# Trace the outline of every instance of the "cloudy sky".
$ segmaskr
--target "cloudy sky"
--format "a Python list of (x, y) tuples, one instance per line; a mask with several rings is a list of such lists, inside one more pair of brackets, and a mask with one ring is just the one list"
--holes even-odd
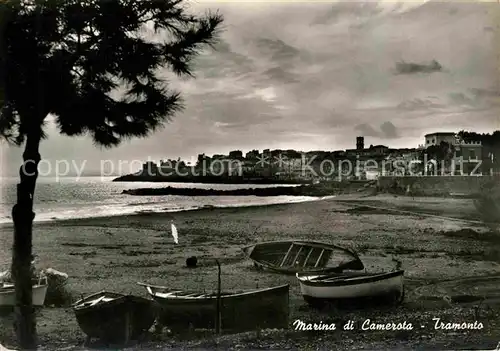
[[(148, 139), (130, 141), (117, 148), (104, 151), (94, 147), (89, 138), (71, 139), (59, 135), (53, 126), (48, 126), (49, 139), (43, 142), (41, 156), (52, 161), (59, 159), (87, 161), (87, 171), (98, 171), (100, 160), (137, 160), (173, 158), (195, 159), (197, 154), (227, 153), (234, 149), (244, 150), (271, 148), (306, 150), (335, 150), (355, 147), (355, 136), (365, 135), (365, 144), (383, 144), (392, 147), (414, 147), (423, 142), (424, 133), (436, 131), (456, 131), (463, 129), (485, 132), (500, 128), (495, 90), (498, 86), (496, 65), (498, 53), (494, 44), (494, 21), (491, 3), (395, 2), (278, 2), (271, 4), (264, 2), (211, 2), (199, 0), (191, 4), (193, 11), (218, 8), (225, 16), (225, 30), (216, 51), (208, 51), (196, 61), (196, 79), (180, 81), (173, 79), (173, 85), (183, 93), (186, 107), (171, 123)], [(443, 67), (442, 72), (398, 74), (396, 62), (427, 63), (437, 60)], [(19, 164), (20, 150), (4, 147), (3, 162)]]

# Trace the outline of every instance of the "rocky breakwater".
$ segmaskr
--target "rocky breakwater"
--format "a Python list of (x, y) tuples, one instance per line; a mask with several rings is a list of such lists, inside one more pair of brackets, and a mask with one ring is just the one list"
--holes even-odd
[(196, 188), (177, 188), (173, 187), (155, 188), (143, 188), (124, 190), (122, 194), (141, 196), (175, 195), (188, 196), (285, 196), (309, 196), (320, 197), (334, 195), (337, 193), (333, 187), (319, 184), (313, 185), (305, 185), (293, 187), (280, 187), (258, 188), (237, 189), (229, 190), (204, 189)]
[(172, 182), (218, 184), (311, 184), (311, 180), (289, 179), (279, 179), (272, 177), (250, 177), (234, 176), (194, 175), (189, 173), (182, 175), (175, 174), (162, 176), (163, 175), (149, 175), (140, 173), (138, 174), (134, 174), (124, 175), (113, 179), (113, 182)]

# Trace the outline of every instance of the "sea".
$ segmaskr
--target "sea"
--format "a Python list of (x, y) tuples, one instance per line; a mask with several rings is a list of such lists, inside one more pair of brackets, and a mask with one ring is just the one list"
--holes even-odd
[[(137, 196), (122, 194), (122, 190), (138, 188), (159, 188), (169, 186), (173, 187), (213, 189), (224, 190), (248, 188), (260, 188), (291, 185), (221, 184), (183, 183), (118, 182), (112, 182), (114, 177), (39, 177), (36, 187), (34, 202), (35, 222), (71, 219), (126, 215), (145, 213), (155, 213), (185, 211), (209, 207), (239, 207), (301, 202), (319, 200), (317, 197), (297, 196), (274, 196), (268, 197), (246, 196)], [(0, 182), (0, 223), (12, 223), (11, 210), (16, 201), (16, 185), (20, 179), (15, 177), (1, 177)]]

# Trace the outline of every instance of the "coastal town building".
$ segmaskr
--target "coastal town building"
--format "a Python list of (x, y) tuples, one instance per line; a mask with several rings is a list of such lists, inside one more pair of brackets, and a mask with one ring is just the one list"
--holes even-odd
[(370, 145), (368, 149), (364, 147), (364, 141), (365, 141), (363, 136), (357, 136), (356, 139), (356, 149), (345, 149), (345, 156), (352, 157), (352, 156), (359, 157), (371, 157), (379, 155), (387, 155), (390, 149), (390, 148), (384, 145)]
[(259, 150), (255, 150), (255, 149), (250, 151), (245, 154), (245, 159), (249, 160), (251, 159), (255, 159), (260, 155)]
[(220, 158), (221, 159), (216, 159), (211, 162), (207, 170), (209, 174), (216, 176), (242, 176), (243, 167), (242, 163), (237, 160), (228, 159)]
[(143, 164), (142, 173), (146, 175), (153, 175), (157, 174), (158, 168), (158, 164), (152, 161), (148, 161)]
[(483, 145), (482, 152), (482, 166), (483, 172), (486, 172), (492, 175), (500, 175), (500, 148), (496, 147), (492, 145)]
[(356, 149), (359, 150), (363, 150), (364, 148), (364, 138), (363, 136), (360, 136), (356, 137)]
[(456, 169), (456, 173), (463, 174), (461, 173), (472, 175), (478, 175), (482, 173), (483, 147), (481, 142), (469, 141), (459, 141), (454, 145), (455, 149), (454, 162)]
[(214, 154), (211, 159), (214, 160), (222, 160), (228, 158), (228, 156), (221, 154)]
[(450, 132), (435, 132), (437, 133), (426, 134), (425, 137), (425, 147), (427, 148), (434, 145), (440, 145), (442, 141), (450, 144), (454, 144), (456, 140), (456, 133)]
[(176, 171), (175, 170), (176, 164), (170, 160), (160, 161), (160, 166), (158, 170), (159, 175), (169, 175)]
[[(447, 133), (439, 132), (425, 135), (425, 145), (426, 149), (432, 146), (439, 146), (443, 142), (448, 143), (451, 147), (452, 156), (450, 161), (443, 164), (444, 168), (441, 171), (447, 174), (468, 175), (479, 175), (483, 172), (484, 168), (482, 164), (484, 157), (482, 141), (464, 140), (456, 133)], [(437, 164), (445, 160), (428, 159), (428, 165), (426, 165), (426, 171), (432, 173)]]
[(366, 150), (365, 151), (365, 155), (372, 156), (380, 155), (384, 155), (388, 154), (390, 148), (384, 145), (377, 145), (373, 146), (370, 146), (370, 148)]
[(242, 151), (238, 150), (233, 151), (229, 152), (229, 158), (232, 159), (243, 159), (243, 155)]

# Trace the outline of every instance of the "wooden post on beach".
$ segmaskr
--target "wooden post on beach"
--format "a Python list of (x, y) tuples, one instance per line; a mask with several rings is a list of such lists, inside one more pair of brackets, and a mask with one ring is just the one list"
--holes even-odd
[(131, 313), (130, 309), (127, 308), (125, 317), (125, 321), (124, 340), (124, 346), (128, 345), (130, 341), (131, 333), (131, 317), (130, 313)]
[(221, 269), (220, 264), (218, 259), (216, 259), (216, 261), (218, 268), (218, 281), (217, 296), (216, 317), (216, 334), (219, 335), (221, 330)]

